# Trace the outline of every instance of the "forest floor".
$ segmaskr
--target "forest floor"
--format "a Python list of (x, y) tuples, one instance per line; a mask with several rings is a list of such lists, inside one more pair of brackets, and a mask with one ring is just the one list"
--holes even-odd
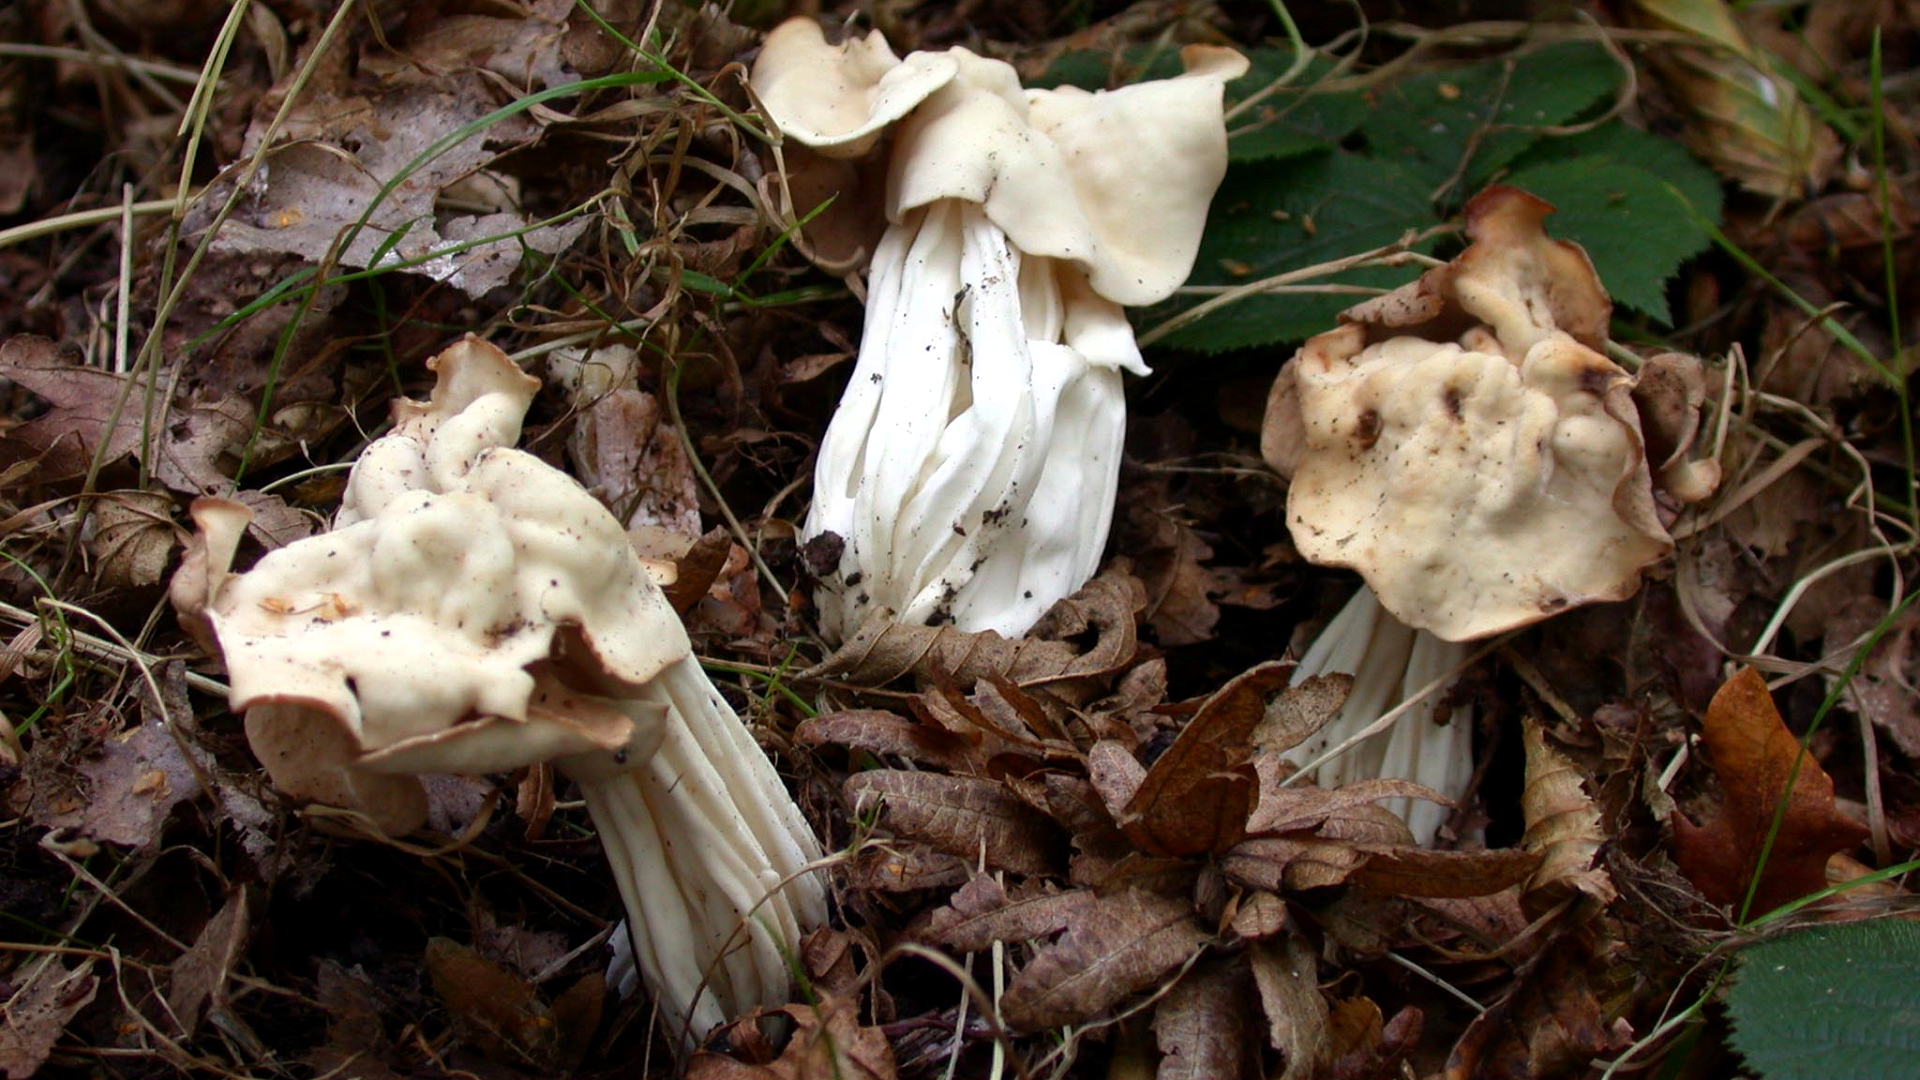
[[(795, 4), (800, 13), (885, 34), (898, 54), (960, 46), (1009, 63), (1027, 86), (1113, 88), (1177, 73), (1181, 45), (1230, 45), (1253, 63), (1227, 90), (1228, 167), (1186, 288), (1129, 313), (1153, 373), (1129, 379), (1118, 502), (1100, 574), (1023, 640), (912, 626), (829, 645), (811, 583), (835, 558), (802, 541), (817, 448), (860, 352), (864, 284), (811, 263), (748, 72), (765, 33), (792, 12), (768, 0), (717, 8), (636, 0), (27, 0), (0, 9), (0, 956), (0, 1074), (53, 1076), (694, 1077), (1798, 1076), (1779, 1060), (1828, 1053), (1824, 1024), (1742, 1025), (1791, 992), (1741, 962), (1753, 947), (1803, 939), (1813, 979), (1855, 984), (1864, 1043), (1911, 978), (1846, 975), (1812, 932), (1900, 924), (1920, 842), (1920, 614), (1909, 610), (1920, 514), (1908, 387), (1919, 330), (1920, 8), (1906, 0), (1728, 6), (1717, 0), (1300, 4), (1192, 0)], [(662, 568), (698, 659), (768, 752), (825, 849), (831, 917), (794, 952), (795, 1003), (718, 1030), (687, 1060), (644, 993), (620, 999), (601, 980), (621, 902), (580, 793), (549, 767), (427, 779), (427, 825), (389, 838), (359, 814), (276, 792), (226, 701), (226, 672), (168, 602), (202, 496), (240, 501), (253, 515), (240, 563), (328, 529), (355, 457), (434, 382), (425, 361), (471, 332), (541, 379), (521, 445), (586, 484)], [(1261, 455), (1269, 388), (1294, 350), (1348, 307), (1458, 256), (1470, 197), (1504, 182), (1555, 204), (1546, 228), (1585, 247), (1615, 306), (1596, 326), (1624, 384), (1663, 351), (1698, 357), (1704, 395), (1669, 406), (1700, 422), (1674, 461), (1718, 465), (1713, 491), (1644, 493), (1660, 543), (1627, 595), (1479, 637), (1407, 724), (1471, 729), (1467, 785), (1426, 847), (1373, 803), (1404, 788), (1288, 784), (1274, 717), (1327, 713), (1274, 662), (1300, 656), (1360, 584), (1354, 571), (1313, 565), (1288, 533), (1288, 483)], [(566, 369), (626, 348), (627, 382), (589, 394)], [(1898, 959), (1917, 947), (1891, 934), (1855, 946)], [(1872, 1073), (1837, 1046), (1819, 1076)]]

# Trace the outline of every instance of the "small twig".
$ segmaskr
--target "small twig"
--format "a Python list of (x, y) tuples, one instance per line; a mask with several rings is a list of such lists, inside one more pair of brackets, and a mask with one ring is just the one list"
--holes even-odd
[(118, 68), (130, 71), (143, 72), (154, 77), (190, 85), (196, 84), (200, 76), (198, 71), (171, 64), (127, 56), (117, 53), (101, 53), (71, 47), (28, 43), (0, 43), (0, 57), (13, 56), (28, 58), (48, 59)]
[(1413, 246), (1430, 237), (1454, 231), (1454, 225), (1440, 225), (1421, 230), (1409, 230), (1397, 241), (1365, 252), (1285, 272), (1239, 286), (1225, 293), (1213, 297), (1171, 318), (1140, 335), (1137, 343), (1144, 348), (1230, 304), (1304, 281), (1356, 268), (1377, 266), (1390, 267), (1413, 263), (1430, 267), (1444, 264), (1430, 256), (1410, 250)]
[[(144, 665), (163, 664), (167, 659), (76, 630), (69, 629), (63, 632), (68, 645), (75, 650), (103, 658)], [(187, 671), (184, 676), (188, 687), (225, 698), (229, 688), (219, 681)], [(31, 625), (41, 622), (41, 616), (0, 600), (0, 617), (22, 625)], [(67, 610), (84, 611), (70, 605), (58, 602), (50, 602), (55, 606)]]

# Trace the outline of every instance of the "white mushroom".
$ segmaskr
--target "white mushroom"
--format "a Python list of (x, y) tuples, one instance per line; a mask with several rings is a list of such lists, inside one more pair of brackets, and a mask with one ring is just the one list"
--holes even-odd
[[(1400, 289), (1344, 312), (1342, 326), (1309, 340), (1283, 370), (1270, 398), (1262, 451), (1290, 480), (1287, 515), (1295, 546), (1313, 563), (1357, 569), (1367, 583), (1309, 651), (1299, 677), (1327, 670), (1356, 672), (1356, 690), (1346, 709), (1297, 760), (1304, 762), (1365, 728), (1408, 694), (1466, 662), (1468, 642), (1532, 623), (1574, 606), (1631, 596), (1639, 587), (1641, 569), (1667, 555), (1673, 544), (1658, 514), (1632, 378), (1603, 354), (1611, 305), (1583, 251), (1544, 233), (1548, 204), (1517, 189), (1495, 186), (1474, 197), (1466, 211), (1470, 245), (1458, 258)], [(1458, 709), (1444, 731), (1434, 727), (1432, 698), (1398, 722), (1389, 738), (1358, 761), (1320, 769), (1322, 783), (1378, 774), (1410, 778), (1457, 798), (1471, 773), (1471, 725)], [(1686, 463), (1680, 445), (1661, 473), (1685, 481), (1682, 498), (1700, 498), (1718, 476), (1711, 463)], [(1700, 402), (1675, 389), (1671, 443), (1692, 433), (1680, 415)], [(1688, 359), (1667, 357), (1659, 367), (1679, 387), (1695, 385), (1676, 372)], [(1415, 834), (1429, 840), (1440, 817), (1417, 809)]]
[[(845, 545), (818, 593), (824, 633), (843, 639), (870, 616), (1017, 634), (1092, 576), (1106, 542), (1125, 426), (1121, 371), (1146, 372), (1122, 306), (1164, 299), (1190, 271), (1209, 202), (1226, 168), (1222, 85), (1247, 67), (1231, 50), (1196, 46), (1183, 51), (1184, 76), (1107, 92), (1022, 90), (1011, 67), (959, 48), (897, 60), (878, 33), (832, 47), (812, 20), (795, 19), (769, 34), (751, 83), (782, 135), (790, 188), (809, 198), (838, 198), (807, 233), (817, 260), (833, 269), (853, 268), (871, 250), (866, 324), (855, 371), (819, 452), (806, 539), (837, 536)], [(875, 160), (886, 164), (884, 188), (875, 199)], [(877, 201), (885, 221), (860, 217)]]
[(389, 833), (418, 827), (424, 807), (415, 773), (490, 773), (549, 760), (581, 786), (627, 907), (637, 963), (677, 1037), (694, 1039), (732, 1015), (789, 1000), (784, 954), (825, 917), (823, 885), (806, 867), (820, 855), (817, 842), (766, 758), (701, 671), (682, 626), (629, 547), (621, 525), (577, 483), (514, 446), (537, 384), (496, 349), (471, 337), (428, 362), (439, 378), (429, 402), (397, 401), (394, 430), (368, 447), (356, 462), (333, 530), (268, 553), (245, 575), (228, 573), (246, 514), (234, 504), (204, 500), (194, 506), (201, 533), (172, 590), (187, 623), (212, 637), (229, 668), (232, 708), (245, 713), (249, 740), (277, 786), (292, 796), (360, 808)]

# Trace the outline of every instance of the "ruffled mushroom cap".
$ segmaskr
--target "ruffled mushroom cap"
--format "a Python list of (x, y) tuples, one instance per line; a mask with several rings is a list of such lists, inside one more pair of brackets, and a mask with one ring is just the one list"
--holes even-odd
[(1022, 253), (1070, 260), (1083, 268), (1100, 296), (1126, 306), (1163, 300), (1190, 272), (1213, 193), (1225, 173), (1227, 153), (1222, 110), (1222, 85), (1246, 71), (1247, 60), (1230, 49), (1193, 45), (1183, 50), (1184, 75), (1112, 91), (1023, 90), (1011, 66), (956, 47), (943, 53), (916, 53), (888, 68), (892, 53), (878, 33), (838, 46), (828, 45), (812, 20), (795, 18), (771, 33), (754, 68), (751, 83), (777, 127), (789, 138), (840, 159), (872, 150), (880, 133), (892, 126), (885, 212), (897, 224), (917, 208), (948, 198), (977, 203)]
[(1494, 187), (1468, 205), (1469, 249), (1405, 288), (1350, 309), (1342, 327), (1310, 339), (1284, 370), (1269, 403), (1267, 457), (1291, 477), (1287, 521), (1300, 552), (1314, 563), (1357, 569), (1397, 620), (1449, 640), (1469, 640), (1524, 625), (1576, 605), (1632, 596), (1642, 568), (1666, 555), (1673, 545), (1656, 512), (1631, 376), (1601, 354), (1610, 304), (1580, 249), (1548, 238), (1540, 225), (1550, 206), (1513, 188)]
[(494, 347), (471, 337), (428, 362), (439, 378), (429, 402), (398, 402), (394, 431), (369, 446), (355, 466), (335, 529), (268, 553), (244, 576), (227, 572), (246, 519), (232, 504), (197, 503), (199, 562), (187, 564), (173, 592), (184, 613), (212, 628), (231, 676), (231, 707), (246, 714), (250, 741), (278, 787), (292, 795), (361, 808), (391, 832), (419, 825), (418, 781), (391, 773), (500, 771), (572, 754), (623, 750), (638, 760), (658, 742), (659, 717), (599, 697), (637, 688), (691, 652), (680, 623), (632, 553), (617, 522), (576, 482), (513, 446), (536, 383)]

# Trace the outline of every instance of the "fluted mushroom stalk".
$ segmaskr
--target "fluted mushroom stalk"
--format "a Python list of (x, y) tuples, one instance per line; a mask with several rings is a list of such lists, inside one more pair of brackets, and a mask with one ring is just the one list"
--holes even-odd
[[(1353, 688), (1336, 717), (1307, 740), (1282, 755), (1296, 766), (1306, 766), (1361, 732), (1416, 694), (1462, 665), (1471, 654), (1471, 644), (1445, 641), (1428, 632), (1406, 626), (1384, 610), (1370, 588), (1363, 584), (1315, 639), (1300, 660), (1290, 680), (1296, 685), (1313, 676), (1334, 673), (1353, 674)], [(1411, 780), (1452, 800), (1461, 797), (1472, 777), (1472, 709), (1456, 704), (1439, 723), (1447, 688), (1444, 684), (1418, 701), (1384, 731), (1349, 748), (1317, 767), (1314, 779), (1321, 787), (1334, 788), (1361, 780), (1385, 777)], [(1450, 810), (1427, 800), (1395, 798), (1379, 802), (1403, 819), (1420, 845), (1431, 844)]]

